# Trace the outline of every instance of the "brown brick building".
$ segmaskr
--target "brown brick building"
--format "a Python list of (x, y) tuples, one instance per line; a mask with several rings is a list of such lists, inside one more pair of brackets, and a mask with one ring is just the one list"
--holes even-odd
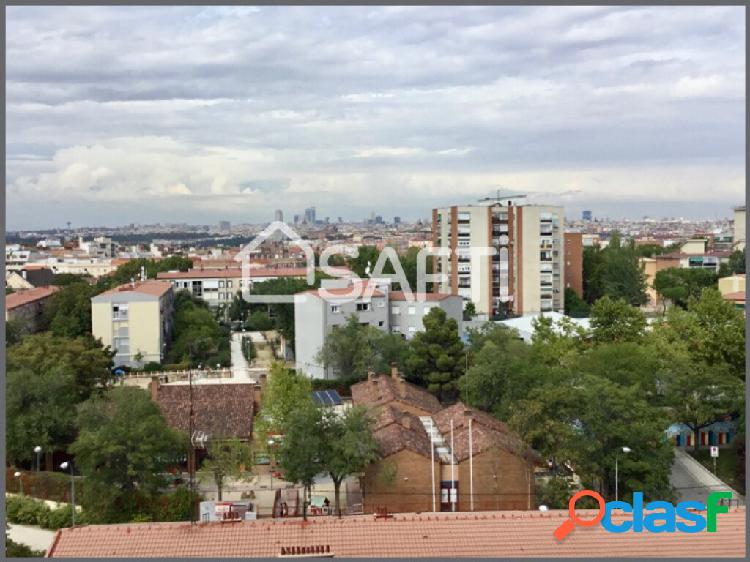
[(564, 233), (565, 274), (565, 288), (572, 288), (579, 297), (583, 298), (583, 233)]
[[(451, 511), (450, 487), (457, 488), (455, 511), (529, 509), (534, 506), (533, 467), (538, 458), (506, 425), (483, 412), (470, 410), (461, 402), (448, 407), (442, 407), (434, 396), (425, 390), (403, 380), (394, 367), (390, 376), (368, 373), (368, 380), (352, 386), (352, 400), (354, 404), (370, 407), (375, 417), (374, 432), (381, 458), (367, 469), (362, 482), (364, 512), (370, 513), (381, 507), (396, 512)], [(451, 457), (451, 424), (453, 429), (453, 457)]]

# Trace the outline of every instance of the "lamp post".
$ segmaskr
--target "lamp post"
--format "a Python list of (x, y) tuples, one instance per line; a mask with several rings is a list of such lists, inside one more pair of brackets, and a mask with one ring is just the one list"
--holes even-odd
[(18, 479), (19, 485), (19, 494), (23, 496), (23, 487), (22, 474), (19, 470), (14, 473), (14, 477)]
[[(618, 501), (619, 497), (619, 478), (618, 471), (619, 449), (615, 455), (615, 501)], [(631, 452), (630, 448), (624, 445), (621, 449), (622, 453), (626, 454)]]
[(271, 485), (271, 489), (273, 489), (273, 449), (272, 449), (275, 442), (273, 439), (269, 439), (267, 442), (269, 446), (270, 451), (269, 460), (269, 470)]
[(60, 464), (60, 468), (64, 471), (70, 469), (71, 481), (71, 505), (72, 509), (71, 511), (72, 521), (72, 527), (75, 527), (75, 514), (76, 510), (75, 501), (75, 484), (73, 472), (73, 468), (72, 463), (66, 461)]
[(36, 446), (35, 446), (33, 450), (36, 455), (36, 471), (39, 472), (40, 470), (40, 456), (42, 452), (42, 447), (38, 445)]

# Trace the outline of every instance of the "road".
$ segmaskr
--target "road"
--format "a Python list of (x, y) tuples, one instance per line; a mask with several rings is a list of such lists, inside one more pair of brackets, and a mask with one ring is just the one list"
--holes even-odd
[(732, 491), (732, 497), (740, 499), (740, 505), (744, 505), (744, 498), (728, 486), (687, 453), (679, 448), (675, 448), (675, 457), (670, 476), (670, 481), (677, 493), (677, 501), (699, 501), (705, 504), (709, 494), (714, 491)]
[(38, 527), (14, 524), (8, 524), (8, 535), (14, 542), (25, 545), (35, 550), (46, 551), (51, 544), (55, 534), (55, 532)]

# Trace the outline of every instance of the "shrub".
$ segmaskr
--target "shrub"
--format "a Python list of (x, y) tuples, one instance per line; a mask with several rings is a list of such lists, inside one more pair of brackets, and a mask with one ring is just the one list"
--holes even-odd
[[(68, 505), (54, 510), (50, 509), (43, 501), (25, 496), (6, 496), (6, 516), (8, 521), (16, 524), (37, 526), (52, 530), (72, 526), (72, 506)], [(76, 512), (76, 524), (86, 524), (90, 521), (83, 512)]]

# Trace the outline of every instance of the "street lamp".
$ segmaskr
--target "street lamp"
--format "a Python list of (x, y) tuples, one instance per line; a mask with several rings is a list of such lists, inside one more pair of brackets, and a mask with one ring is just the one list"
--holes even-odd
[(14, 477), (18, 479), (19, 485), (19, 494), (23, 496), (23, 487), (22, 474), (19, 470), (14, 473)]
[(71, 509), (72, 523), (72, 527), (75, 527), (75, 514), (76, 510), (75, 499), (75, 482), (73, 472), (73, 468), (72, 463), (66, 461), (60, 464), (60, 468), (64, 471), (70, 468), (71, 482), (71, 503), (72, 511)]
[(36, 469), (38, 473), (40, 470), (40, 456), (42, 452), (42, 447), (38, 445), (36, 446), (35, 446), (33, 450), (36, 455), (37, 464)]
[(272, 448), (275, 443), (274, 439), (269, 439), (267, 442), (271, 450), (271, 454), (269, 456), (269, 471), (271, 483), (271, 489), (273, 489), (273, 463), (272, 461), (273, 457)]
[[(619, 491), (618, 487), (619, 487), (618, 467), (619, 453), (619, 449), (615, 455), (615, 501), (618, 501)], [(621, 449), (622, 453), (627, 454), (631, 452), (630, 448), (624, 445)]]

